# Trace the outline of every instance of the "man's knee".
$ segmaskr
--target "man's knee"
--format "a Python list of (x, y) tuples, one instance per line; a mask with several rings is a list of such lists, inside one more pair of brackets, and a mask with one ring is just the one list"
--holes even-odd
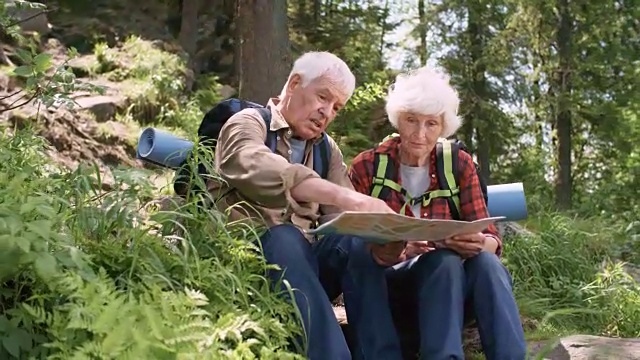
[(312, 256), (310, 245), (299, 229), (291, 225), (285, 224), (277, 225), (269, 229), (260, 239), (260, 244), (267, 262), (287, 266), (291, 266), (298, 263), (311, 260)]
[(330, 259), (332, 263), (338, 261), (344, 265), (348, 262), (355, 263), (364, 263), (371, 259), (371, 255), (364, 241), (356, 236), (344, 235), (329, 235), (331, 236), (326, 236), (314, 244), (314, 250), (318, 257), (326, 261)]

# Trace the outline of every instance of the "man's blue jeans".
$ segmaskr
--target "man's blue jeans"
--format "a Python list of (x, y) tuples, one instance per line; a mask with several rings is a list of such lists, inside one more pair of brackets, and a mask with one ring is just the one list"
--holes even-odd
[(512, 281), (509, 273), (495, 254), (484, 252), (463, 262), (459, 254), (447, 249), (439, 249), (409, 260), (388, 269), (387, 274), (390, 301), (399, 332), (402, 333), (403, 343), (411, 348), (411, 335), (419, 336), (414, 342), (415, 347), (419, 347), (420, 359), (436, 360), (464, 359), (462, 344), (462, 333), (466, 310), (468, 315), (476, 319), (485, 356), (489, 360), (524, 360), (526, 355), (526, 344), (517, 306), (512, 293)]
[[(343, 292), (348, 320), (356, 341), (353, 358), (371, 360), (377, 359), (392, 360), (401, 359), (401, 352), (388, 301), (384, 268), (376, 264), (362, 239), (352, 236), (327, 235), (312, 245), (306, 240), (300, 230), (290, 225), (278, 225), (270, 229), (260, 238), (267, 263), (276, 264), (284, 271), (270, 271), (269, 276), (274, 284), (284, 277), (293, 289), (295, 302), (301, 314), (303, 324), (308, 342), (307, 357), (311, 360), (329, 359), (334, 360), (351, 360), (352, 356), (347, 345), (345, 338), (333, 312), (331, 301)], [(283, 285), (280, 289), (286, 291)]]

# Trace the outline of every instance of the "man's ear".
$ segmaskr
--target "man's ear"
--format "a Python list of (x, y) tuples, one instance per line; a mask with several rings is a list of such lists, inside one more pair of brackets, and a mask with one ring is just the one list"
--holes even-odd
[(295, 89), (301, 85), (302, 79), (300, 75), (298, 74), (293, 74), (290, 78), (287, 83), (287, 91), (290, 92), (294, 91)]

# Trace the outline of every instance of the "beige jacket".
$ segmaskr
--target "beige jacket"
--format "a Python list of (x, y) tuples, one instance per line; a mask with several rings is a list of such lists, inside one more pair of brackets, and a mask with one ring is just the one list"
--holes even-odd
[[(277, 132), (276, 155), (265, 144), (267, 132), (266, 124), (256, 109), (246, 109), (232, 116), (222, 128), (216, 145), (215, 160), (215, 167), (220, 180), (208, 180), (207, 189), (216, 201), (218, 209), (229, 213), (229, 221), (246, 220), (256, 221), (269, 227), (284, 223), (291, 223), (303, 230), (311, 228), (320, 215), (334, 214), (341, 211), (335, 207), (310, 203), (298, 203), (291, 197), (290, 190), (303, 180), (319, 176), (313, 169), (313, 140), (307, 141), (304, 164), (290, 164), (291, 149), (289, 140), (292, 134), (288, 124), (275, 106), (279, 100), (272, 98), (269, 102), (272, 114), (270, 129)], [(341, 186), (353, 189), (341, 151), (333, 139), (328, 136), (331, 152), (327, 180)]]

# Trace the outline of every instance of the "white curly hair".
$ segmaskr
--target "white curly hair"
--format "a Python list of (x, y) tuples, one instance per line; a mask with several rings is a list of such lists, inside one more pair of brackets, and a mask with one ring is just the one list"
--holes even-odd
[(440, 136), (446, 138), (454, 134), (462, 124), (462, 120), (457, 114), (460, 100), (456, 91), (449, 83), (449, 77), (446, 73), (427, 66), (396, 76), (395, 82), (390, 89), (386, 98), (386, 110), (390, 123), (397, 129), (399, 115), (404, 112), (409, 112), (426, 115), (443, 115), (443, 132)]
[(323, 77), (335, 85), (337, 90), (339, 91), (349, 99), (352, 95), (355, 89), (356, 81), (355, 77), (345, 62), (337, 56), (329, 52), (307, 52), (295, 60), (287, 81), (282, 91), (283, 95), (286, 90), (286, 86), (293, 75), (296, 74), (301, 75), (302, 85), (304, 87), (314, 80)]

